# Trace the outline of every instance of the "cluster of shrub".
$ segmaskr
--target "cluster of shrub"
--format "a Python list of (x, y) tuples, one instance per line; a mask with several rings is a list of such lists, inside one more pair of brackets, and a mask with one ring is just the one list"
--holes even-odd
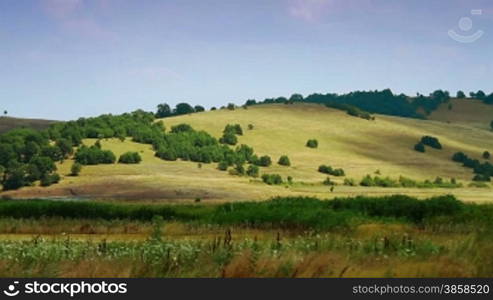
[[(229, 169), (229, 174), (232, 175), (243, 176), (247, 176), (255, 178), (259, 177), (259, 167), (255, 165), (251, 164), (246, 167), (244, 163), (237, 163), (232, 167), (234, 168)], [(218, 169), (222, 171), (224, 171), (228, 170), (229, 165), (225, 162), (223, 161), (218, 163)]]
[[(50, 177), (56, 170), (55, 162), (62, 161), (70, 157), (73, 153), (75, 148), (79, 147), (74, 158), (79, 165), (89, 165), (103, 163), (114, 163), (117, 159), (111, 151), (101, 149), (99, 141), (94, 145), (89, 147), (82, 145), (82, 140), (88, 138), (96, 138), (100, 139), (117, 138), (123, 141), (129, 136), (135, 142), (153, 145), (156, 155), (162, 159), (171, 160), (181, 159), (205, 163), (225, 161), (230, 166), (236, 163), (249, 161), (257, 165), (267, 166), (272, 163), (269, 156), (259, 158), (253, 154), (253, 149), (242, 145), (236, 151), (221, 143), (216, 139), (204, 131), (196, 131), (188, 125), (183, 124), (172, 127), (170, 133), (165, 133), (163, 122), (154, 122), (156, 116), (152, 113), (139, 110), (134, 112), (115, 116), (110, 114), (92, 118), (81, 118), (75, 121), (63, 122), (53, 124), (49, 129), (42, 131), (26, 129), (13, 130), (0, 136), (0, 159), (1, 183), (4, 189), (15, 189), (32, 184), (36, 181), (45, 177), (53, 179), (57, 176)], [(125, 154), (118, 160), (123, 163), (135, 163), (141, 160), (134, 154)], [(242, 129), (234, 125), (228, 127), (228, 132), (233, 129), (236, 135)], [(45, 183), (57, 181), (45, 179)]]
[(345, 176), (345, 173), (343, 169), (341, 168), (333, 168), (330, 166), (324, 165), (320, 165), (318, 169), (318, 172), (335, 176)]
[(260, 159), (254, 153), (253, 149), (245, 145), (241, 145), (234, 150), (227, 146), (221, 143), (211, 135), (204, 131), (197, 131), (187, 124), (182, 124), (171, 127), (171, 132), (166, 134), (161, 132), (160, 136), (155, 138), (152, 144), (156, 152), (156, 156), (165, 160), (172, 161), (179, 159), (186, 161), (190, 161), (204, 163), (220, 162), (229, 166), (236, 164), (242, 164), (255, 161)]
[(262, 177), (262, 181), (267, 184), (270, 185), (279, 185), (283, 184), (283, 182), (282, 177), (278, 174), (263, 174)]
[(56, 169), (55, 161), (61, 161), (72, 153), (72, 144), (68, 141), (64, 139), (59, 139), (54, 143), (51, 142), (47, 133), (29, 129), (17, 129), (0, 135), (0, 182), (4, 190), (8, 190), (17, 189), (24, 186), (32, 185), (39, 180), (44, 187), (60, 181), (60, 176), (56, 173)]
[[(452, 160), (456, 162), (462, 163), (464, 167), (471, 168), (475, 174), (472, 180), (482, 182), (490, 182), (493, 175), (493, 166), (490, 162), (486, 162), (482, 163), (477, 159), (472, 159), (462, 152), (457, 152), (452, 156)], [(486, 150), (483, 154), (483, 159), (490, 159), (490, 153)]]
[(82, 165), (112, 164), (115, 163), (116, 159), (115, 155), (112, 151), (106, 150), (101, 150), (100, 146), (94, 145), (89, 147), (85, 145), (78, 148), (74, 156), (75, 161)]
[(100, 149), (99, 141), (92, 147), (82, 146), (82, 140), (86, 138), (96, 138), (100, 139), (113, 138), (118, 138), (123, 141), (128, 136), (132, 137), (134, 141), (152, 144), (155, 138), (162, 135), (163, 127), (162, 123), (154, 123), (154, 114), (140, 110), (116, 116), (109, 114), (91, 118), (81, 118), (75, 121), (55, 123), (45, 130), (21, 129), (12, 130), (0, 136), (0, 183), (4, 189), (17, 189), (21, 187), (31, 185), (40, 179), (41, 185), (46, 186), (59, 181), (60, 177), (56, 172), (55, 162), (62, 162), (70, 157), (74, 152), (74, 148), (81, 146), (76, 153), (76, 162), (80, 165), (84, 164), (113, 163), (116, 159), (113, 153)]
[(236, 145), (238, 141), (237, 139), (237, 135), (243, 135), (243, 131), (240, 125), (238, 124), (233, 124), (235, 125), (227, 124), (224, 129), (222, 137), (219, 140), (220, 143), (225, 144), (232, 145)]
[[(348, 114), (370, 120), (375, 119), (370, 115), (374, 113), (424, 119), (428, 115), (435, 110), (443, 103), (448, 103), (451, 97), (449, 92), (440, 89), (433, 92), (426, 96), (419, 94), (415, 97), (410, 97), (403, 94), (394, 94), (389, 88), (381, 91), (357, 91), (346, 94), (339, 95), (334, 93), (321, 94), (317, 93), (304, 97), (299, 94), (294, 94), (288, 98), (284, 97), (271, 98), (267, 98), (262, 101), (257, 101), (254, 99), (248, 99), (242, 107), (246, 108), (251, 105), (276, 103), (291, 104), (298, 102), (315, 103), (323, 104), (333, 108), (345, 110)], [(168, 104), (164, 103), (158, 105), (155, 115), (158, 118), (162, 118), (205, 111), (205, 108), (199, 105), (193, 106), (187, 103), (178, 103), (173, 110)], [(470, 98), (482, 101), (486, 104), (493, 104), (493, 93), (487, 95), (483, 90), (469, 93)], [(232, 110), (236, 108), (235, 104), (230, 103), (220, 108)], [(466, 99), (467, 97), (463, 91), (458, 91), (456, 97), (460, 99)], [(424, 110), (424, 115), (417, 110)], [(216, 110), (214, 106), (211, 110)]]
[(423, 136), (420, 141), (421, 142), (417, 143), (414, 147), (414, 150), (424, 153), (426, 151), (425, 146), (428, 146), (435, 149), (442, 149), (442, 146), (438, 138), (430, 136)]
[(331, 102), (324, 104), (328, 107), (337, 109), (345, 111), (347, 114), (353, 116), (361, 118), (367, 120), (375, 120), (375, 117), (373, 116), (369, 113), (355, 106), (343, 103)]
[(141, 162), (143, 160), (138, 152), (127, 152), (125, 153), (124, 153), (120, 156), (118, 161), (119, 163), (128, 164), (137, 164)]
[[(493, 93), (487, 95), (484, 91), (480, 90), (476, 92), (470, 92), (469, 95), (471, 99), (476, 99), (481, 101), (485, 103), (486, 104), (493, 104)], [(457, 98), (466, 98), (465, 94), (459, 90)], [(464, 97), (459, 97), (459, 93), (463, 93), (460, 95)]]
[(279, 228), (308, 230), (315, 229), (351, 228), (351, 226), (361, 224), (362, 220), (371, 222), (386, 220), (414, 222), (423, 225), (431, 225), (433, 220), (439, 224), (458, 224), (465, 228), (464, 224), (476, 227), (492, 223), (493, 211), (490, 204), (470, 204), (462, 203), (453, 196), (441, 196), (423, 200), (403, 195), (394, 195), (383, 197), (373, 197), (361, 196), (349, 198), (336, 198), (331, 200), (303, 197), (279, 197), (266, 201), (231, 202), (213, 206), (204, 204), (193, 205), (193, 209), (184, 209), (180, 206), (170, 204), (148, 205), (129, 205), (118, 203), (110, 203), (83, 201), (74, 202), (60, 201), (39, 201), (35, 200), (17, 201), (0, 201), (0, 217), (8, 218), (36, 219), (46, 217), (56, 218), (100, 220), (132, 220), (148, 222), (155, 220), (157, 215), (164, 220), (169, 220), (202, 224), (234, 225), (250, 228)]
[[(455, 188), (462, 187), (462, 184), (457, 182), (456, 178), (452, 178), (449, 182), (440, 177), (436, 177), (434, 181), (426, 180), (421, 182), (402, 176), (401, 176), (396, 180), (389, 177), (384, 177), (367, 175), (361, 180), (360, 185), (362, 186), (371, 187), (375, 186), (382, 187), (391, 187), (422, 188)], [(345, 184), (353, 186), (355, 181), (345, 181)]]
[[(272, 98), (268, 98), (258, 102), (253, 99), (247, 100), (245, 105), (251, 105), (277, 103), (283, 103), (287, 104), (299, 102), (310, 103), (317, 103), (345, 110), (349, 113), (355, 115), (368, 119), (372, 118), (370, 114), (375, 113), (405, 117), (420, 118), (424, 120), (425, 116), (417, 111), (421, 108), (427, 114), (436, 109), (440, 104), (448, 102), (450, 98), (449, 92), (441, 90), (436, 90), (428, 96), (419, 95), (414, 99), (403, 94), (395, 95), (389, 88), (381, 91), (357, 91), (340, 95), (332, 93), (324, 94), (315, 93), (310, 95), (305, 98), (299, 94), (293, 94), (289, 99), (285, 97)], [(356, 107), (359, 111), (355, 110)]]
[(232, 149), (232, 156), (227, 156), (228, 159), (219, 161), (217, 169), (223, 171), (227, 171), (229, 167), (233, 167), (229, 171), (230, 175), (248, 176), (256, 178), (260, 176), (259, 167), (269, 167), (272, 163), (272, 159), (267, 155), (262, 156), (258, 157), (254, 152), (252, 148), (246, 145), (240, 145), (233, 151)]
[[(82, 165), (114, 164), (116, 160), (116, 156), (112, 151), (108, 150), (102, 150), (101, 145), (99, 139), (94, 145), (89, 147), (85, 145), (80, 146), (75, 153), (74, 158), (75, 162)], [(141, 163), (142, 159), (138, 152), (131, 152), (129, 151), (119, 156), (118, 163), (129, 164), (136, 164)], [(71, 173), (75, 176), (74, 172)]]
[(294, 183), (293, 182), (293, 178), (290, 176), (287, 177), (286, 181), (283, 181), (281, 175), (277, 174), (263, 174), (262, 177), (261, 176), (263, 182), (269, 185), (281, 185), (285, 183), (290, 184)]
[(205, 111), (204, 107), (199, 105), (193, 106), (187, 103), (182, 102), (184, 103), (178, 103), (173, 109), (166, 103), (159, 104), (157, 107), (157, 112), (156, 110), (155, 117), (158, 118), (164, 118), (168, 117), (181, 115)]

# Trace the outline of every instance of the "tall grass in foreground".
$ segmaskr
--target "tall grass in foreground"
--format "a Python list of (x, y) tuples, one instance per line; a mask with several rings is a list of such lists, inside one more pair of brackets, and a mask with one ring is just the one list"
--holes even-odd
[[(481, 265), (491, 266), (491, 259), (484, 255), (483, 250), (473, 247), (474, 241), (473, 237), (447, 245), (441, 245), (423, 238), (397, 234), (385, 237), (373, 236), (359, 239), (349, 236), (328, 234), (303, 236), (293, 239), (285, 239), (281, 236), (274, 236), (271, 240), (261, 241), (251, 238), (238, 240), (233, 238), (227, 230), (224, 235), (207, 240), (192, 240), (172, 241), (151, 236), (146, 242), (86, 242), (72, 241), (69, 237), (49, 240), (37, 237), (29, 241), (5, 241), (0, 244), (0, 276), (99, 277), (111, 276), (124, 277), (333, 277), (356, 276), (464, 276), (493, 275), (491, 267), (480, 269), (477, 257), (481, 256)], [(457, 258), (467, 253), (467, 258), (463, 260)], [(422, 266), (414, 269), (410, 266)]]
[[(19, 277), (29, 276), (68, 277), (347, 277), (456, 277), (493, 276), (493, 205), (462, 203), (450, 195), (421, 200), (405, 196), (391, 196), (380, 198), (362, 197), (321, 200), (313, 198), (277, 198), (262, 202), (242, 202), (213, 205), (136, 205), (88, 202), (18, 201), (0, 201), (0, 232), (27, 232), (37, 226), (60, 226), (61, 232), (82, 233), (137, 233), (149, 236), (145, 241), (112, 240), (102, 237), (96, 240), (79, 241), (65, 234), (49, 238), (38, 236), (28, 240), (0, 240), (0, 276)], [(195, 228), (202, 235), (183, 239), (172, 239), (165, 229), (174, 224), (182, 224), (188, 228)]]

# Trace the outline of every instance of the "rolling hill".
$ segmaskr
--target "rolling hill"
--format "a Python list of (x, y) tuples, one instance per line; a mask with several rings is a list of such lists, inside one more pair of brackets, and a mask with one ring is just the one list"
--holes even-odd
[[(239, 144), (251, 145), (259, 155), (271, 155), (274, 164), (267, 168), (261, 168), (261, 173), (278, 173), (284, 177), (293, 176), (295, 184), (291, 186), (269, 186), (256, 179), (229, 175), (216, 169), (216, 164), (201, 164), (181, 161), (171, 162), (156, 158), (150, 145), (137, 144), (129, 141), (122, 142), (116, 139), (102, 140), (102, 148), (114, 151), (117, 156), (126, 151), (139, 151), (144, 158), (140, 165), (108, 165), (86, 166), (79, 177), (65, 177), (61, 183), (47, 188), (33, 187), (2, 193), (16, 197), (71, 197), (149, 201), (192, 201), (196, 199), (221, 201), (242, 200), (259, 200), (279, 195), (309, 195), (323, 198), (336, 196), (365, 194), (370, 195), (406, 194), (420, 197), (453, 193), (463, 200), (478, 201), (490, 201), (493, 197), (493, 193), (490, 188), (467, 188), (473, 172), (451, 161), (452, 154), (460, 150), (477, 159), (486, 150), (493, 152), (493, 133), (464, 123), (447, 123), (431, 120), (422, 120), (376, 115), (376, 121), (370, 121), (348, 115), (341, 111), (314, 104), (273, 104), (252, 106), (245, 109), (209, 111), (163, 119), (166, 128), (182, 123), (191, 124), (195, 129), (204, 130), (219, 138), (226, 124), (241, 124), (245, 135), (239, 137)], [(377, 173), (397, 179), (401, 175), (418, 180), (433, 179), (438, 176), (448, 179), (455, 178), (464, 183), (466, 187), (454, 189), (443, 189), (393, 188), (336, 186), (334, 192), (321, 183), (327, 176), (316, 171), (322, 163), (344, 169), (348, 178), (352, 178), (359, 182), (364, 175)], [(425, 135), (437, 136), (444, 147), (443, 151), (427, 148), (426, 153), (415, 152), (412, 147)], [(291, 161), (291, 167), (278, 166), (276, 162), (281, 155), (288, 155)], [(65, 175), (69, 173), (71, 162), (67, 161), (58, 166), (60, 174)], [(318, 139), (319, 147), (315, 149), (305, 147), (306, 141), (313, 138)], [(85, 144), (92, 144), (96, 141), (88, 139)], [(331, 177), (340, 184), (343, 179)], [(253, 125), (253, 130), (246, 130), (249, 124)]]
[(56, 121), (40, 119), (28, 119), (24, 118), (4, 117), (0, 117), (0, 134), (4, 133), (10, 130), (18, 128), (29, 128), (41, 130), (48, 128), (52, 124), (56, 122)]
[(493, 105), (486, 104), (479, 100), (469, 99), (451, 99), (450, 103), (444, 103), (440, 105), (438, 109), (431, 113), (427, 119), (440, 121), (455, 124), (460, 124), (490, 130), (490, 122), (493, 121)]

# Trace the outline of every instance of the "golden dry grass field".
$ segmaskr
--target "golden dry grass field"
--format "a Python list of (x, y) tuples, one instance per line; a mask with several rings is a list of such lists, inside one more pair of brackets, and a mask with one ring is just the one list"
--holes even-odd
[[(216, 164), (203, 164), (200, 169), (197, 163), (180, 161), (170, 162), (155, 158), (151, 146), (113, 139), (102, 141), (102, 148), (114, 151), (117, 156), (127, 151), (139, 151), (144, 159), (139, 165), (108, 165), (86, 166), (78, 177), (68, 177), (72, 161), (67, 161), (57, 166), (63, 178), (59, 184), (47, 188), (31, 187), (3, 194), (18, 197), (88, 197), (95, 199), (116, 200), (191, 202), (198, 198), (208, 201), (260, 200), (279, 195), (304, 195), (328, 198), (338, 196), (407, 194), (421, 198), (443, 194), (455, 194), (460, 200), (483, 202), (493, 200), (492, 188), (468, 188), (473, 172), (450, 160), (454, 152), (461, 151), (478, 160), (485, 150), (493, 152), (493, 132), (460, 121), (448, 123), (434, 120), (423, 120), (377, 115), (374, 122), (350, 116), (341, 111), (314, 104), (274, 104), (241, 108), (231, 111), (226, 109), (162, 119), (168, 131), (172, 125), (186, 123), (199, 130), (204, 130), (219, 138), (226, 124), (241, 124), (245, 135), (239, 137), (239, 144), (246, 144), (252, 147), (258, 155), (271, 155), (274, 164), (267, 168), (261, 168), (261, 173), (278, 173), (284, 177), (292, 176), (295, 183), (291, 186), (268, 186), (257, 179), (229, 175), (216, 169)], [(347, 178), (352, 178), (359, 182), (363, 176), (379, 171), (380, 176), (389, 176), (396, 179), (401, 175), (417, 180), (433, 179), (438, 176), (448, 180), (453, 177), (464, 184), (463, 188), (450, 189), (394, 188), (336, 186), (333, 192), (321, 183), (327, 176), (316, 171), (321, 163), (344, 169)], [(426, 147), (426, 153), (415, 152), (412, 147), (425, 135), (438, 137), (443, 146), (444, 150), (436, 150)], [(291, 161), (291, 167), (278, 166), (277, 161), (281, 155), (288, 155)], [(316, 150), (305, 147), (306, 141), (313, 138), (318, 140), (319, 146)], [(462, 105), (454, 102), (453, 107), (459, 109)], [(339, 184), (344, 179), (332, 177)], [(247, 130), (249, 124), (253, 125), (253, 130)], [(88, 145), (96, 140), (85, 140)]]
[(447, 103), (443, 104), (429, 116), (429, 119), (434, 120), (451, 123), (452, 124), (459, 124), (466, 125), (488, 130), (490, 129), (490, 122), (493, 121), (493, 105), (488, 105), (479, 100), (469, 99), (452, 99), (450, 102), (451, 106)]

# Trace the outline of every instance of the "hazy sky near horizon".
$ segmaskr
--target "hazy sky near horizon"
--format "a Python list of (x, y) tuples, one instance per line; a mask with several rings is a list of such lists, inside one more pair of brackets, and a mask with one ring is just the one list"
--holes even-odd
[[(403, 1), (381, 0), (223, 0), (0, 0), (0, 111), (7, 110), (11, 116), (66, 120), (106, 113), (121, 113), (137, 109), (154, 110), (158, 103), (165, 102), (173, 105), (183, 101), (208, 107), (234, 102), (239, 104), (250, 98), (261, 100), (267, 97), (288, 96), (294, 93), (307, 94), (391, 88), (395, 92), (413, 95), (417, 92), (426, 94), (441, 87), (454, 93), (460, 89), (467, 92), (480, 89), (493, 93), (493, 0), (412, 0)], [(472, 35), (479, 29), (485, 34), (473, 43), (461, 43), (453, 40), (447, 33), (451, 29), (462, 35)], [(458, 24), (460, 17), (469, 17), (473, 22), (470, 31), (463, 31)], [(471, 15), (471, 9), (482, 9), (482, 15)]]

